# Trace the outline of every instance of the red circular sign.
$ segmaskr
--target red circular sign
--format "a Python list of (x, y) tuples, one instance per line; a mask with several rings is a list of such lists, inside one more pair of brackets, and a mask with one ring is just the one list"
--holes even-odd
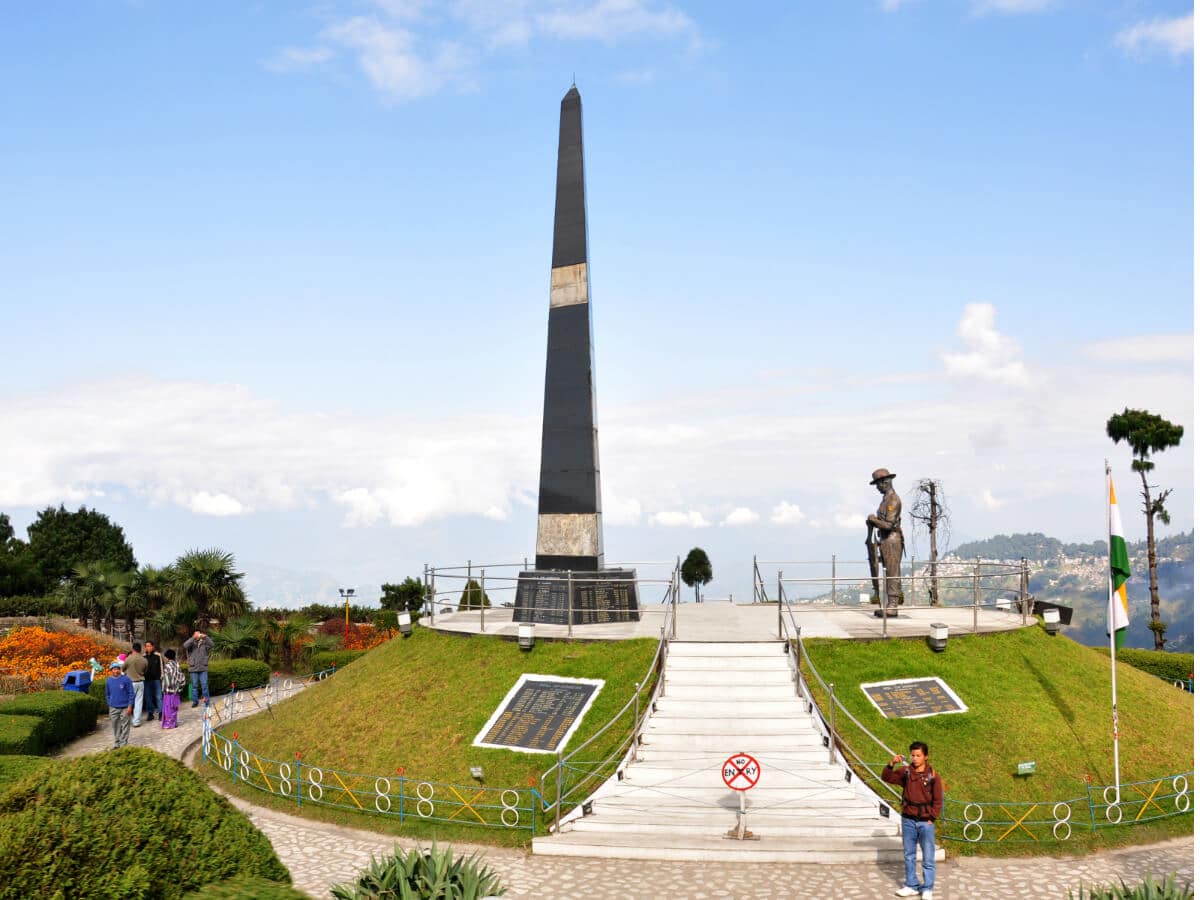
[(748, 790), (756, 785), (759, 779), (761, 772), (758, 762), (754, 757), (744, 753), (738, 753), (728, 758), (722, 765), (722, 777), (725, 784), (733, 790), (740, 791)]

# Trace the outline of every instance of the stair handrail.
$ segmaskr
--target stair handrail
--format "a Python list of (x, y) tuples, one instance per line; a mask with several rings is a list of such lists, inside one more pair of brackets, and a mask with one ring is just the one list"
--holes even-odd
[[(681, 569), (678, 557), (669, 582), (668, 593), (671, 606), (669, 618), (660, 629), (660, 638), (654, 655), (642, 679), (635, 683), (634, 693), (615, 715), (584, 742), (567, 754), (559, 753), (554, 765), (542, 772), (539, 778), (539, 792), (544, 812), (555, 809), (555, 831), (561, 824), (562, 802), (584, 784), (601, 772), (617, 758), (627, 758), (636, 753), (641, 733), (661, 693), (663, 680), (661, 674), (665, 668), (670, 642), (675, 636), (675, 613), (680, 594)], [(633, 724), (629, 738), (606, 757), (598, 762), (573, 785), (564, 791), (562, 787), (562, 777), (570, 762), (621, 719), (632, 705), (634, 709)], [(653, 689), (644, 710), (640, 708), (641, 692), (657, 672), (659, 676), (655, 680)], [(548, 793), (546, 781), (549, 776), (554, 776), (554, 801), (547, 802)]]

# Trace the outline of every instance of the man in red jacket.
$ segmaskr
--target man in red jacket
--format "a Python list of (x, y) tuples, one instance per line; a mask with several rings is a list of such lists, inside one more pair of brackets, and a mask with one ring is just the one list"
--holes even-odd
[[(910, 746), (911, 763), (898, 770), (893, 767), (903, 761), (903, 756), (897, 754), (882, 772), (883, 781), (902, 786), (902, 832), (905, 866), (905, 885), (895, 892), (898, 897), (914, 897), (920, 894), (921, 900), (932, 900), (935, 877), (934, 841), (936, 820), (941, 816), (943, 801), (943, 785), (940, 777), (928, 763), (929, 747), (923, 742), (915, 741)], [(921, 847), (923, 885), (916, 878), (916, 851), (918, 843)]]

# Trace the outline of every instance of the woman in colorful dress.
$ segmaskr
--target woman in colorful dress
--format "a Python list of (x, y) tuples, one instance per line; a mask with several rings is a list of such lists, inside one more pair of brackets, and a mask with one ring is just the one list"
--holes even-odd
[(186, 679), (181, 670), (176, 659), (176, 653), (174, 649), (167, 649), (164, 654), (165, 659), (162, 671), (162, 688), (163, 692), (161, 722), (161, 728), (177, 728), (177, 717), (180, 701), (180, 694), (186, 683)]

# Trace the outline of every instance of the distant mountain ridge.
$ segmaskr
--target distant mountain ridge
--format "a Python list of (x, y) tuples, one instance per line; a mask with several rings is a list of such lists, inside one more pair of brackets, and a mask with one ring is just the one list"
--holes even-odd
[[(1103, 539), (1087, 543), (1066, 543), (1038, 532), (995, 535), (985, 540), (963, 543), (947, 554), (961, 559), (1016, 560), (1024, 558), (1034, 562), (1048, 562), (1062, 558), (1082, 560), (1108, 556), (1108, 545)], [(1194, 530), (1184, 533), (1164, 536), (1157, 540), (1157, 550), (1160, 561), (1164, 559), (1191, 560), (1193, 552)], [(1129, 541), (1127, 536), (1127, 544), (1131, 558), (1146, 558), (1146, 540)]]

